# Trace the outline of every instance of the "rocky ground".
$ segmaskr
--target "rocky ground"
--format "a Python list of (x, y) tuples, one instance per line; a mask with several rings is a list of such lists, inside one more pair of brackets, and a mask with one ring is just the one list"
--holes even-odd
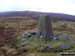
[(70, 22), (62, 21), (64, 22), (60, 21), (54, 21), (53, 23), (54, 37), (52, 41), (45, 42), (42, 38), (42, 36), (39, 37), (41, 38), (36, 38), (37, 34), (38, 22), (37, 20), (29, 20), (31, 19), (27, 20), (22, 19), (24, 20), (8, 20), (0, 19), (0, 56), (59, 56), (59, 52), (62, 51), (75, 51), (75, 22)]

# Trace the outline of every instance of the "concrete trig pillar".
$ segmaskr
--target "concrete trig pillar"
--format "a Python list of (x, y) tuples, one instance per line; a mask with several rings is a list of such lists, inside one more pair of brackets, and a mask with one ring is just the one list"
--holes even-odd
[(42, 37), (47, 41), (48, 41), (53, 39), (53, 35), (52, 22), (52, 18), (51, 17), (47, 15), (45, 16), (46, 15), (41, 15), (39, 21), (39, 28), (38, 32), (38, 36), (39, 38), (41, 33), (42, 35)]

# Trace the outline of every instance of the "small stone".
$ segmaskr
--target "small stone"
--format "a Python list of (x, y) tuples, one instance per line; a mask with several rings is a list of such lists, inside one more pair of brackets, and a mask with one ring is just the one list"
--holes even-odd
[(40, 36), (41, 39), (43, 36)]
[(40, 47), (40, 50), (44, 49), (44, 47)]
[(23, 33), (22, 38), (25, 38), (25, 35)]
[(62, 34), (64, 35), (61, 35), (57, 38), (61, 38), (65, 37), (69, 39), (69, 40), (73, 40), (73, 37), (71, 35), (67, 34)]
[(70, 46), (68, 45), (62, 44), (58, 46), (60, 49), (64, 49)]
[(37, 32), (33, 31), (32, 30), (31, 35), (36, 35), (36, 33)]
[(68, 41), (68, 43), (72, 43), (72, 41)]
[(26, 36), (30, 37), (33, 35), (29, 34)]
[(53, 46), (48, 46), (45, 48), (53, 49), (57, 48)]
[(59, 38), (58, 37), (54, 37), (53, 40), (58, 40)]

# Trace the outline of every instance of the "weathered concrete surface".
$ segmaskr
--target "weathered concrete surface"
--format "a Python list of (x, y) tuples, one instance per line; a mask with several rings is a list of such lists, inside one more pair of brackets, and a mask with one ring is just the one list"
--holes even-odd
[(51, 17), (46, 15), (47, 16), (43, 15), (41, 16), (39, 22), (40, 20), (39, 24), (38, 37), (40, 37), (40, 33), (42, 32), (42, 37), (47, 41), (52, 40), (53, 36), (53, 35), (52, 22), (52, 21)]

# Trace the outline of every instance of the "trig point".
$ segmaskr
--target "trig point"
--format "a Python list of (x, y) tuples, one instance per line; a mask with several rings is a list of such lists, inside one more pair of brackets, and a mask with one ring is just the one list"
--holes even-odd
[(50, 16), (46, 15), (41, 15), (39, 21), (39, 28), (38, 33), (38, 37), (40, 37), (40, 33), (41, 34), (44, 40), (49, 41), (53, 39), (53, 35), (52, 22), (52, 18)]

